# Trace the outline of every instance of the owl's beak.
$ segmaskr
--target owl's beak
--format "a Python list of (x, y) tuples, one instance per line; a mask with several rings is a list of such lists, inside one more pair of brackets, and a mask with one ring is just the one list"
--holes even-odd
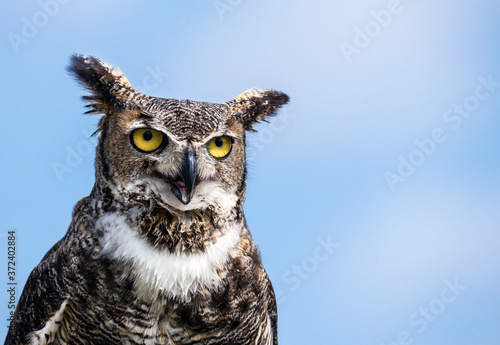
[(196, 160), (194, 154), (191, 150), (188, 150), (178, 181), (172, 181), (176, 188), (174, 188), (174, 193), (179, 200), (186, 206), (191, 200), (194, 193), (196, 178)]

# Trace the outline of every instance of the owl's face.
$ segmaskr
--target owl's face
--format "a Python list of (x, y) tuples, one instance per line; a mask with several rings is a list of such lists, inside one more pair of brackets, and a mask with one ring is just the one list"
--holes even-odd
[(245, 130), (252, 130), (252, 124), (273, 114), (280, 106), (288, 101), (288, 97), (280, 92), (268, 90), (248, 90), (232, 101), (219, 104), (159, 98), (142, 94), (133, 89), (122, 72), (100, 60), (91, 57), (73, 56), (72, 63), (69, 68), (93, 94), (83, 98), (91, 101), (90, 112), (105, 113), (100, 123), (101, 134), (96, 159), (97, 183), (107, 184), (132, 192), (139, 190), (149, 197), (180, 211), (204, 208), (211, 205), (218, 205), (230, 209), (244, 192), (246, 171), (245, 162)]
[(236, 195), (244, 188), (245, 166), (245, 130), (241, 123), (226, 120), (230, 117), (229, 108), (224, 105), (146, 97), (142, 105), (132, 110), (127, 109), (109, 119), (107, 131), (102, 133), (102, 140), (100, 144), (106, 154), (101, 158), (109, 162), (109, 177), (113, 183), (131, 189), (140, 186), (146, 187), (144, 192), (179, 210), (197, 209), (208, 205), (225, 203), (234, 204)]

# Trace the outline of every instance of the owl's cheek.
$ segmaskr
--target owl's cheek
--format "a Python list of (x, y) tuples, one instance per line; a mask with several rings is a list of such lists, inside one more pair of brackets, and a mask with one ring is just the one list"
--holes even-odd
[(204, 180), (206, 181), (201, 181), (198, 187), (191, 203), (198, 208), (203, 208), (211, 206), (219, 206), (223, 210), (230, 211), (235, 205), (238, 199), (235, 193), (229, 185), (221, 181), (209, 180)]
[(123, 154), (121, 159), (115, 159), (121, 163), (117, 164), (116, 165), (114, 173), (113, 173), (115, 181), (121, 184), (133, 183), (143, 178), (145, 174), (143, 172), (154, 171), (154, 163), (146, 160), (138, 161), (135, 159), (129, 159)]

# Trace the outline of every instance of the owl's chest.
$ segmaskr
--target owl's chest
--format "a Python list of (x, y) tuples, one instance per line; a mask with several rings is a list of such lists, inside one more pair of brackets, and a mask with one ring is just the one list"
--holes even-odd
[(89, 344), (89, 331), (91, 335), (91, 344), (96, 345), (124, 344), (161, 345), (204, 344), (208, 345), (221, 344), (237, 344), (241, 345), (254, 344), (260, 333), (270, 336), (271, 328), (269, 319), (257, 317), (248, 314), (248, 310), (244, 311), (240, 309), (230, 311), (215, 305), (194, 308), (188, 305), (180, 306), (167, 306), (164, 313), (158, 313), (154, 310), (148, 310), (133, 302), (124, 310), (115, 309), (112, 313), (108, 307), (106, 315), (99, 315), (99, 309), (88, 310), (85, 306), (80, 306), (78, 312), (74, 313), (72, 308), (72, 324), (68, 325), (70, 337), (58, 337), (55, 344)]
[[(211, 293), (208, 298), (202, 301), (194, 297), (188, 302), (183, 302), (178, 298), (174, 299), (164, 297), (147, 301), (132, 288), (131, 282), (112, 282), (111, 278), (117, 267), (113, 265), (106, 268), (109, 273), (99, 275), (96, 286), (92, 288), (85, 283), (87, 289), (74, 293), (66, 305), (67, 329), (65, 333), (71, 334), (70, 344), (88, 344), (88, 332), (92, 333), (92, 344), (139, 344), (148, 345), (173, 344), (177, 345), (188, 344), (256, 344), (255, 339), (262, 338), (271, 339), (271, 326), (268, 312), (265, 306), (265, 286), (261, 286), (259, 281), (254, 282), (257, 286), (248, 285), (250, 274), (238, 275), (230, 274), (218, 290)], [(258, 344), (267, 344), (267, 342), (258, 342)]]
[(154, 248), (129, 225), (124, 218), (116, 214), (109, 214), (100, 218), (96, 225), (97, 231), (104, 234), (100, 240), (101, 251), (93, 260), (84, 262), (72, 273), (68, 273), (72, 279), (78, 280), (79, 284), (73, 285), (67, 305), (68, 311), (65, 316), (68, 320), (66, 334), (71, 334), (71, 344), (88, 344), (88, 331), (92, 332), (92, 344), (232, 344), (249, 344), (259, 337), (267, 339), (258, 344), (266, 344), (270, 338), (271, 330), (268, 312), (265, 304), (266, 298), (265, 273), (259, 262), (239, 252), (248, 245), (249, 239), (244, 236), (240, 239), (241, 229), (236, 227), (225, 229), (223, 236), (206, 246), (206, 251), (189, 254), (174, 254)]

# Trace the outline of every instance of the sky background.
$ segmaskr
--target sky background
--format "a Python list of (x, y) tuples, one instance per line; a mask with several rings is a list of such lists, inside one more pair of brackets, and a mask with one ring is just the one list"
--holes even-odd
[(82, 90), (65, 70), (71, 53), (92, 54), (120, 67), (138, 91), (161, 97), (224, 102), (253, 87), (276, 89), (287, 93), (292, 100), (270, 124), (260, 124), (248, 138), (249, 177), (245, 214), (279, 298), (279, 339), (281, 344), (354, 344), (496, 345), (500, 343), (500, 28), (500, 3), (495, 1), (408, 0), (294, 1), (277, 0), (149, 1), (3, 0), (0, 6), (1, 143), (0, 256), (0, 339), (6, 337), (8, 315), (7, 230), (16, 230), (16, 262), (17, 298), (28, 276), (46, 252), (68, 230), (73, 204), (89, 193), (94, 182), (94, 138), (89, 138), (100, 117), (83, 115)]

